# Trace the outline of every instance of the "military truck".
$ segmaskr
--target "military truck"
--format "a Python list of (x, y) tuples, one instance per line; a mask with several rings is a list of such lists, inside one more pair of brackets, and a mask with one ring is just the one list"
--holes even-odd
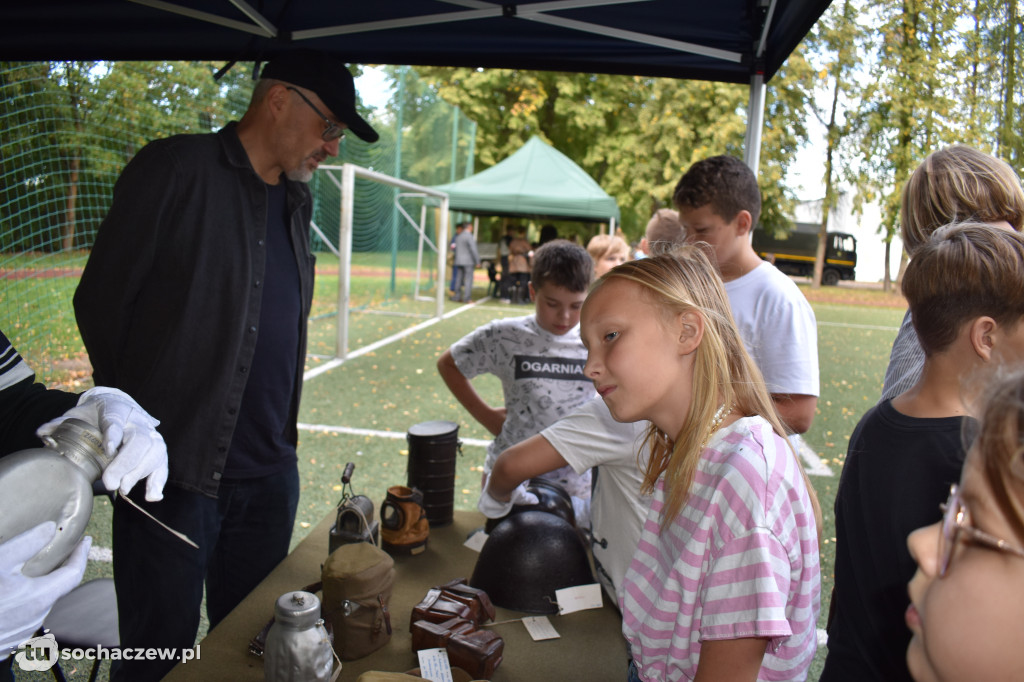
[[(783, 272), (790, 275), (812, 277), (817, 250), (819, 225), (811, 223), (796, 223), (796, 228), (783, 238), (772, 237), (759, 226), (753, 233), (753, 247), (760, 257), (771, 262)], [(840, 280), (854, 280), (857, 257), (856, 248), (856, 238), (851, 234), (839, 232), (828, 232), (827, 237), (824, 268), (822, 274), (822, 284), (832, 286), (837, 285)]]

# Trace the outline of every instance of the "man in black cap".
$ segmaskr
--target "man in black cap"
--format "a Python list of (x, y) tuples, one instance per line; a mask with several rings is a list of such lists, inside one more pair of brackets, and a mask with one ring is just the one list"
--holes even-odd
[[(193, 647), (205, 581), (210, 627), (215, 626), (287, 554), (299, 496), (296, 425), (306, 345), (306, 326), (313, 294), (314, 259), (308, 248), (312, 201), (306, 184), (321, 161), (338, 153), (338, 140), (348, 131), (371, 143), (378, 135), (356, 112), (354, 82), (346, 66), (326, 54), (303, 51), (283, 54), (266, 64), (243, 119), (213, 134), (175, 136), (148, 144), (126, 166), (115, 187), (112, 206), (101, 227), (74, 298), (77, 321), (93, 366), (95, 383), (123, 389), (159, 420), (168, 450), (169, 476), (162, 503), (146, 503), (140, 494), (132, 497), (164, 523), (194, 540), (200, 549), (190, 547), (122, 501), (115, 503), (113, 526), (114, 569), (123, 650)], [(114, 672), (113, 680), (158, 680), (175, 664), (175, 660), (124, 660)]]

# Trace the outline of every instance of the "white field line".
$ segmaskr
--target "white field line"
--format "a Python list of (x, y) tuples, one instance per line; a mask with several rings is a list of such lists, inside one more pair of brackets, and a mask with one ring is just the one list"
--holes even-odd
[[(334, 433), (394, 439), (407, 439), (407, 433), (403, 432), (377, 430), (351, 427), (303, 423), (297, 425), (298, 429), (311, 432)], [(794, 436), (794, 446), (804, 462), (808, 475), (829, 477), (833, 476), (832, 471), (818, 455), (798, 436)], [(460, 438), (458, 442), (462, 445), (486, 448), (492, 441), (483, 439), (466, 438)]]
[(790, 440), (804, 464), (806, 473), (810, 476), (815, 476), (832, 477), (833, 473), (829, 466), (813, 450), (804, 440), (800, 435), (791, 435)]
[(112, 549), (110, 548), (95, 546), (91, 546), (89, 550), (87, 559), (90, 561), (106, 563), (112, 563)]
[[(385, 431), (339, 426), (298, 423), (298, 429), (313, 432), (324, 432), (387, 438), (396, 439), (404, 439), (408, 436), (406, 432)], [(462, 445), (468, 445), (482, 447), (487, 447), (492, 441), (488, 440), (469, 438), (460, 438), (459, 441)]]
[[(463, 312), (490, 298), (486, 297), (469, 304), (461, 306), (439, 318), (431, 319), (351, 352), (346, 359), (355, 358), (373, 351)], [(306, 431), (338, 433), (397, 439), (407, 438), (406, 432), (383, 431), (350, 427), (298, 423), (298, 428)], [(793, 441), (798, 453), (804, 461), (808, 475), (832, 477), (833, 473), (825, 463), (806, 443), (802, 438), (796, 436)], [(345, 360), (336, 358), (305, 373), (303, 381), (308, 381), (342, 364)], [(892, 327), (826, 322), (818, 322), (819, 325), (898, 331), (897, 327)], [(464, 438), (459, 440), (462, 444), (486, 448), (492, 441), (488, 440)]]
[(817, 326), (830, 326), (863, 329), (899, 332), (899, 327), (872, 325), (867, 325), (850, 323), (834, 322), (828, 322), (818, 321)]
[(345, 359), (336, 358), (306, 372), (303, 379), (307, 381), (344, 363), (346, 359), (351, 359), (369, 353), (419, 331), (463, 312), (490, 298), (486, 297), (474, 302), (461, 306), (439, 318), (433, 318), (373, 343), (350, 352)]

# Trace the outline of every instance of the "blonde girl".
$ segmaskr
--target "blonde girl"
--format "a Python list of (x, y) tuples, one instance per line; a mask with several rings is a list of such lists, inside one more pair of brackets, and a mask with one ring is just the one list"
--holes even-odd
[(944, 521), (914, 531), (908, 538), (908, 547), (919, 568), (907, 588), (912, 601), (905, 618), (913, 635), (906, 656), (912, 677), (920, 682), (936, 681), (1024, 680), (1024, 649), (1021, 645), (1024, 628), (1024, 430), (1024, 371), (1019, 367), (994, 381), (982, 410), (980, 432), (968, 454), (958, 487), (954, 485), (943, 508)]
[(630, 245), (622, 238), (616, 235), (598, 234), (591, 238), (587, 245), (587, 250), (594, 262), (595, 279), (600, 277), (614, 267), (629, 260)]
[(622, 598), (623, 630), (631, 648), (630, 680), (803, 680), (814, 655), (820, 588), (817, 530), (820, 524), (816, 498), (790, 445), (758, 369), (749, 357), (736, 328), (720, 278), (700, 247), (686, 247), (675, 254), (628, 262), (610, 271), (595, 284), (582, 309), (582, 335), (589, 354), (584, 370), (618, 422), (651, 421), (647, 442), (651, 452), (643, 486), (654, 495), (636, 553), (625, 578)]

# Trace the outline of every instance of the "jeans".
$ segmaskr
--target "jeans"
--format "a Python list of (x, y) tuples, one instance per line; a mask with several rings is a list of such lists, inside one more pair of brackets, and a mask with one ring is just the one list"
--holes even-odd
[[(176, 531), (182, 532), (200, 546), (198, 550), (178, 539), (123, 501), (115, 502), (113, 524), (113, 563), (122, 647), (177, 648), (178, 653), (195, 645), (205, 581), (210, 629), (222, 620), (288, 553), (299, 495), (298, 465), (292, 465), (281, 473), (260, 478), (221, 480), (217, 499), (171, 486), (164, 489), (164, 501), (146, 504), (140, 491), (137, 500), (144, 508)], [(174, 660), (120, 661), (110, 679), (137, 682), (160, 679), (176, 664)]]
[(530, 280), (530, 272), (518, 272), (516, 273), (511, 273), (508, 291), (512, 302), (517, 304), (530, 302), (530, 297), (528, 287)]
[(629, 662), (628, 671), (627, 682), (641, 682), (638, 673), (636, 666), (632, 659)]
[[(473, 278), (475, 266), (471, 265), (455, 265), (456, 283), (453, 291), (454, 299), (469, 302), (471, 299), (471, 294), (473, 282)], [(460, 297), (460, 292), (465, 289), (464, 295)]]

